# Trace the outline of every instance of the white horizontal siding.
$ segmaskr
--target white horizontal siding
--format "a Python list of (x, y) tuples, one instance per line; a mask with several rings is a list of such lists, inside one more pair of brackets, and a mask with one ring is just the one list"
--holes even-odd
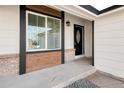
[(123, 10), (104, 16), (100, 17), (95, 20), (95, 31), (94, 35), (95, 35), (94, 41), (95, 49), (95, 65), (97, 69), (105, 72), (110, 73), (117, 76), (124, 78), (124, 10)]
[[(106, 59), (103, 59), (101, 62), (101, 59), (96, 59), (98, 60), (94, 60), (100, 63), (99, 64), (95, 64), (95, 65), (97, 68), (98, 69), (105, 72), (110, 73), (116, 76), (121, 77), (123, 78), (124, 74), (123, 70), (124, 72), (123, 67), (124, 69), (124, 64), (120, 62)], [(103, 63), (104, 63), (104, 64), (103, 65)], [(117, 63), (118, 63), (118, 64), (117, 65)]]
[(4, 54), (19, 53), (19, 6), (0, 6), (0, 55)]

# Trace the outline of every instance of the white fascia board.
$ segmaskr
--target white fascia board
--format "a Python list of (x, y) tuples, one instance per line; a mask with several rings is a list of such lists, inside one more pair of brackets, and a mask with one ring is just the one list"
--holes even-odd
[(77, 5), (72, 5), (90, 14), (94, 16), (95, 17), (99, 16), (95, 14), (84, 8)]
[(75, 5), (55, 5), (53, 6), (49, 6), (63, 11), (64, 11), (71, 14), (85, 19), (90, 20), (90, 21), (95, 20), (96, 16), (93, 15), (87, 12), (87, 11), (80, 8)]
[(120, 7), (120, 8), (113, 10), (107, 12), (99, 15), (96, 17), (100, 18), (98, 17), (104, 17), (102, 16), (108, 15), (115, 12), (119, 11), (124, 10), (124, 7)]
[(89, 11), (84, 8), (81, 7), (77, 5), (73, 5), (76, 7), (84, 11), (85, 11), (90, 14), (96, 17), (96, 18), (104, 16), (118, 11), (124, 10), (124, 7), (121, 7), (117, 9), (106, 12), (99, 15), (97, 15)]

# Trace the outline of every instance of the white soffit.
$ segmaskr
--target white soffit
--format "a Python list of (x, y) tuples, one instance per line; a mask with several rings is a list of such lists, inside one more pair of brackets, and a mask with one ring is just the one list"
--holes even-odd
[(77, 5), (49, 5), (49, 7), (59, 10), (64, 11), (73, 15), (86, 19), (91, 21), (96, 19), (96, 18), (100, 17), (113, 13), (124, 9), (124, 7), (121, 7), (117, 9), (109, 11), (99, 15), (97, 15), (89, 11), (88, 10), (81, 7)]
[(102, 14), (101, 14), (96, 17), (101, 17), (115, 12), (119, 11), (124, 10), (124, 6), (117, 9), (113, 10), (112, 10)]
[(79, 6), (80, 5), (73, 5), (73, 6), (82, 10), (96, 17), (97, 17), (97, 15), (84, 8)]
[(95, 20), (96, 16), (96, 15), (90, 12), (85, 9), (84, 9), (77, 5), (54, 5), (49, 7), (53, 8), (52, 7), (56, 9), (58, 9), (66, 12), (79, 17), (92, 21), (93, 20)]

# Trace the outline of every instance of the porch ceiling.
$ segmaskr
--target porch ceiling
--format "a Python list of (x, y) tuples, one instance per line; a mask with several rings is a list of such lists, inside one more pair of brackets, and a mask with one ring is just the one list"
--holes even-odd
[(64, 11), (71, 14), (85, 19), (90, 20), (90, 21), (95, 20), (95, 19), (97, 15), (94, 14), (85, 9), (84, 9), (79, 6), (75, 5), (53, 5), (49, 6), (49, 7), (63, 11)]
[(95, 18), (100, 17), (114, 12), (124, 9), (124, 5), (116, 5), (108, 7), (102, 10), (99, 10), (94, 7), (90, 5), (51, 5), (48, 7), (54, 8), (59, 10), (64, 11), (73, 15), (86, 19), (91, 21), (97, 19)]

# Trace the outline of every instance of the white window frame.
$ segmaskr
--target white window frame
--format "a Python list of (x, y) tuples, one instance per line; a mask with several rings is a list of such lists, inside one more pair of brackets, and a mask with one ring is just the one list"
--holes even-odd
[[(31, 52), (35, 51), (33, 52), (38, 51), (42, 51), (55, 50), (60, 50), (61, 48), (61, 19), (49, 16), (38, 13), (29, 11), (26, 11), (26, 50), (27, 52)], [(47, 31), (45, 31), (45, 48), (43, 49), (28, 49), (28, 14), (32, 14), (38, 16), (44, 17), (45, 19), (45, 28), (48, 28), (47, 27), (47, 18), (50, 18), (55, 19), (60, 21), (60, 48), (52, 49), (48, 49), (47, 42), (48, 37), (47, 39), (48, 35), (47, 37)], [(46, 29), (46, 30), (47, 30), (48, 29)]]

